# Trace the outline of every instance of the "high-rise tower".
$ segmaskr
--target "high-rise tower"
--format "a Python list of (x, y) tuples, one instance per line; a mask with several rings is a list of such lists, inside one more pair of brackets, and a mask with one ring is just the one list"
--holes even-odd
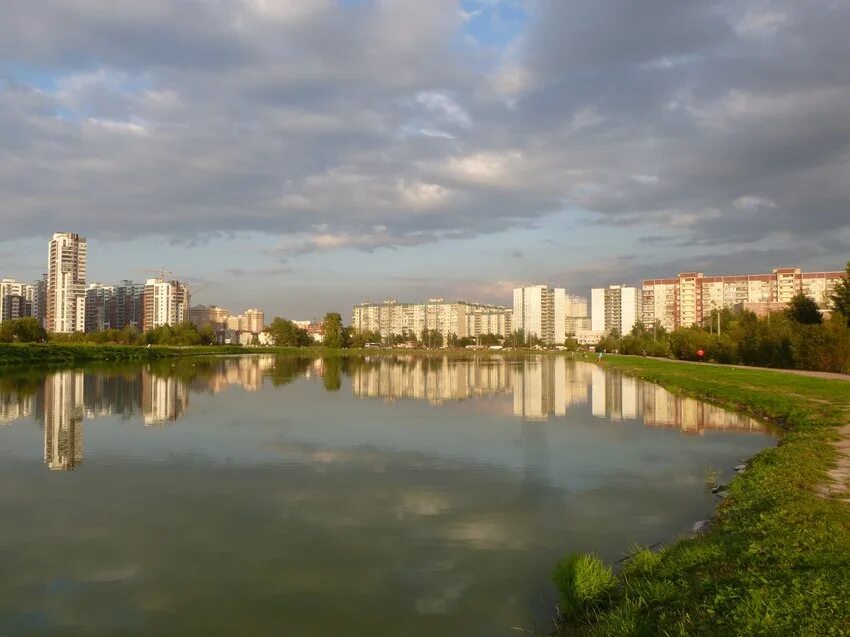
[(75, 233), (55, 233), (50, 242), (49, 247), (47, 293), (46, 329), (51, 332), (67, 333), (85, 330), (85, 299), (87, 252), (87, 243), (85, 238)]

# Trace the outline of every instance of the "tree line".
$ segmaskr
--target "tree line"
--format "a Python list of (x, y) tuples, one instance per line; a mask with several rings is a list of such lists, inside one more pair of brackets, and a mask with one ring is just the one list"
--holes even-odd
[(627, 354), (674, 358), (684, 360), (707, 360), (715, 362), (781, 368), (850, 373), (850, 263), (847, 264), (847, 277), (840, 282), (831, 297), (832, 311), (825, 317), (812, 299), (801, 294), (793, 298), (787, 309), (760, 317), (751, 312), (734, 312), (728, 309), (714, 311), (698, 326), (678, 328), (668, 333), (660, 324), (648, 328), (637, 323), (628, 335), (613, 334), (603, 339), (597, 346), (597, 350)]

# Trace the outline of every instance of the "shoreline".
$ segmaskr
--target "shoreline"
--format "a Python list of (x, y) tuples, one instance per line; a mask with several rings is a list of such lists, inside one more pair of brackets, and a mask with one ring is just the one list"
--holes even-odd
[(669, 390), (742, 412), (778, 426), (784, 434), (778, 444), (746, 460), (746, 468), (727, 485), (727, 496), (719, 502), (707, 529), (683, 535), (678, 541), (657, 551), (642, 549), (626, 562), (605, 594), (563, 620), (562, 634), (603, 635), (660, 634), (850, 634), (850, 505), (850, 483), (845, 483), (850, 415), (850, 386), (844, 378), (822, 378), (787, 370), (768, 370), (717, 365), (681, 365), (676, 361), (607, 355), (601, 365), (662, 386)]

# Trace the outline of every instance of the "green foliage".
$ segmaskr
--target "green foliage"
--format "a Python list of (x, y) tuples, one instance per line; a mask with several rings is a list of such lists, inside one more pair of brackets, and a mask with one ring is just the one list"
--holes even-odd
[(846, 269), (846, 277), (838, 283), (833, 292), (831, 299), (833, 309), (844, 318), (845, 324), (850, 328), (850, 261), (847, 262)]
[[(627, 560), (610, 595), (572, 615), (565, 629), (589, 635), (850, 635), (850, 507), (839, 500), (821, 496), (818, 491), (835, 459), (835, 427), (846, 423), (850, 407), (850, 383), (767, 371), (679, 364), (667, 361), (610, 356), (605, 364), (674, 390), (739, 409), (782, 425), (785, 430), (782, 443), (755, 456), (744, 473), (733, 480), (708, 533), (679, 541), (659, 552), (639, 551)], [(836, 328), (847, 329), (842, 319), (834, 321)], [(808, 325), (811, 330), (827, 329), (831, 326)]]
[(571, 554), (559, 561), (554, 570), (552, 578), (559, 593), (562, 614), (567, 618), (572, 618), (583, 612), (587, 612), (592, 608), (597, 607), (607, 599), (617, 582), (610, 567), (606, 565), (596, 556), (592, 554)]
[(850, 332), (843, 315), (837, 312), (828, 321), (822, 321), (820, 312), (815, 303), (806, 297), (799, 296), (786, 312), (775, 312), (761, 319), (751, 312), (714, 311), (706, 318), (702, 327), (679, 328), (667, 334), (659, 324), (649, 330), (637, 324), (626, 337), (620, 338), (610, 335), (602, 339), (596, 347), (596, 351), (657, 357), (668, 357), (693, 361), (699, 360), (698, 351), (703, 350), (704, 360), (718, 363), (837, 372), (850, 371)]
[(349, 331), (348, 342), (348, 346), (351, 348), (361, 349), (365, 347), (367, 343), (382, 343), (382, 339), (380, 333), (376, 331), (357, 331), (353, 329)]
[(313, 341), (307, 331), (296, 326), (292, 321), (279, 317), (275, 317), (267, 330), (272, 340), (277, 346), (294, 347), (304, 347), (313, 345)]
[(145, 332), (142, 339), (143, 343), (155, 345), (194, 346), (210, 344), (211, 340), (204, 341), (205, 338), (195, 325), (189, 322), (185, 322), (174, 326), (164, 325)]
[(520, 347), (530, 345), (523, 329), (519, 329), (512, 332), (505, 341), (505, 346)]
[(146, 361), (177, 357), (227, 353), (234, 354), (244, 352), (239, 346), (205, 347), (132, 346), (111, 344), (73, 343), (38, 343), (16, 344), (0, 344), (0, 366), (23, 366), (43, 364), (73, 365), (101, 361)]
[(434, 329), (430, 330), (426, 328), (423, 328), (421, 335), (420, 341), (424, 347), (433, 348), (437, 348), (442, 347), (444, 341), (443, 338), (443, 334), (438, 330)]
[(0, 322), (0, 343), (11, 343), (15, 342), (26, 343), (34, 343), (46, 341), (47, 337), (47, 333), (35, 318), (31, 317), (24, 317), (24, 318)]
[(324, 334), (323, 345), (328, 348), (339, 349), (345, 347), (343, 325), (341, 315), (335, 312), (330, 312), (325, 315), (323, 323), (323, 330)]
[(794, 296), (786, 310), (786, 314), (790, 320), (803, 325), (812, 325), (822, 323), (822, 317), (817, 303), (813, 299), (801, 293)]

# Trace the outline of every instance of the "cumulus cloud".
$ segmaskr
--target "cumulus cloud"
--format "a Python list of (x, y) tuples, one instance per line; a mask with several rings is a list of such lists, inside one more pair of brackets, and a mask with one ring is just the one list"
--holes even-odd
[(482, 0), (461, 6), (452, 0), (340, 3), (329, 0), (222, 0), (212, 3), (69, 0), (8, 0), (0, 26), (0, 210), (4, 240), (44, 235), (61, 226), (104, 237), (156, 234), (187, 242), (205, 234), (255, 230), (282, 235), (290, 251), (400, 247), (506, 230), (561, 210), (591, 211), (597, 223), (667, 225), (682, 240), (734, 247), (769, 237), (805, 232), (811, 237), (837, 235), (850, 227), (850, 69), (835, 62), (850, 57), (850, 5), (828, 1), (730, 0), (709, 3), (667, 0), (507, 3), (528, 15), (494, 64), (480, 44), (458, 37), (496, 4)]

